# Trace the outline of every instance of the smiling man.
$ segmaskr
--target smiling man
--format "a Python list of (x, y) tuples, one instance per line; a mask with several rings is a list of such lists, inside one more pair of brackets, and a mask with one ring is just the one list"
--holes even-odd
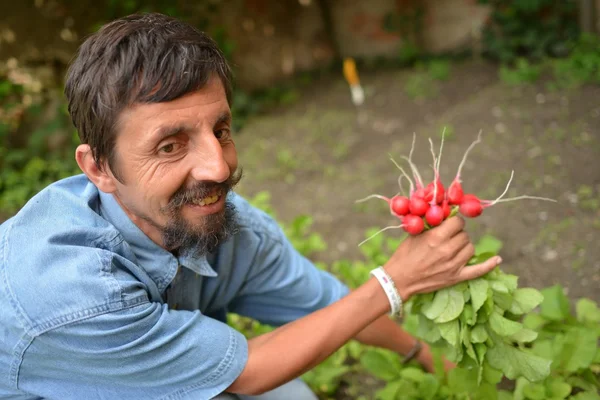
[[(231, 191), (241, 177), (231, 130), (231, 72), (221, 52), (209, 37), (180, 21), (158, 14), (133, 15), (107, 24), (83, 43), (69, 71), (65, 90), (72, 119), (82, 139), (75, 156), (83, 174), (56, 182), (37, 194), (13, 217), (0, 226), (0, 399), (280, 399), (316, 399), (299, 377), (352, 339), (415, 357), (429, 370), (433, 369), (431, 353), (385, 315), (401, 311), (401, 304), (415, 294), (429, 292), (480, 276), (495, 267), (499, 260), (464, 268), (474, 251), (461, 219), (456, 217), (422, 235), (405, 240), (383, 267), (373, 271), (373, 276), (352, 293), (333, 275), (319, 269), (295, 251), (274, 220)], [(274, 331), (249, 340), (226, 324), (226, 313), (235, 312), (278, 327)]]

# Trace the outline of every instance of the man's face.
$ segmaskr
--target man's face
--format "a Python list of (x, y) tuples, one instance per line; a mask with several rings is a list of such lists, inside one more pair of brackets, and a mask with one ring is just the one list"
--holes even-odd
[(233, 207), (225, 202), (226, 194), (241, 177), (235, 174), (237, 167), (237, 154), (231, 135), (231, 115), (223, 85), (219, 79), (213, 78), (202, 89), (171, 102), (136, 105), (124, 111), (120, 117), (117, 132), (115, 167), (122, 182), (116, 182), (116, 198), (132, 220), (153, 240), (169, 250), (193, 251), (197, 254), (210, 251), (229, 234), (233, 226)]

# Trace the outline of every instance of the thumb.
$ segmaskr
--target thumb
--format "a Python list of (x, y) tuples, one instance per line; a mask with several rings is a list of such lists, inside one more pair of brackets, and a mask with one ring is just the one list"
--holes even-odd
[(500, 256), (496, 256), (489, 259), (481, 263), (465, 267), (462, 268), (459, 274), (459, 281), (465, 281), (474, 279), (484, 275), (491, 271), (498, 265), (502, 262), (502, 258)]

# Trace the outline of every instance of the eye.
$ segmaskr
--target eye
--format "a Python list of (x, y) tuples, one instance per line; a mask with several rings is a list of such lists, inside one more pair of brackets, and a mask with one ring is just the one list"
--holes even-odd
[(159, 148), (159, 152), (162, 153), (168, 154), (172, 153), (177, 150), (177, 143), (169, 143)]
[(216, 138), (220, 140), (222, 139), (226, 139), (230, 134), (230, 130), (226, 128), (222, 128), (224, 129), (219, 129), (214, 132)]

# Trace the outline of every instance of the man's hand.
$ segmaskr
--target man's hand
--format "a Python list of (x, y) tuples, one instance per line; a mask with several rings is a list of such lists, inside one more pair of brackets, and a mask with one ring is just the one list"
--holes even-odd
[[(390, 311), (390, 305), (384, 292), (376, 279), (372, 278), (347, 296), (329, 306), (249, 341), (247, 364), (238, 378), (226, 391), (254, 395), (263, 393), (295, 378), (317, 365), (351, 339), (360, 336), (370, 341), (374, 338), (392, 338), (377, 329), (378, 324), (373, 328), (365, 329)], [(490, 271), (500, 262), (499, 258), (493, 258), (481, 264), (463, 268), (474, 253), (474, 247), (466, 233), (462, 231), (465, 222), (459, 217), (452, 217), (434, 229), (415, 237), (410, 237), (402, 243), (384, 267), (393, 280), (404, 302), (414, 294), (430, 292), (481, 276)]]
[(455, 284), (459, 282), (476, 278), (489, 272), (502, 260), (498, 257), (494, 257), (482, 263), (464, 268), (474, 253), (474, 246), (470, 241), (469, 236), (463, 230), (465, 222), (461, 217), (456, 216), (444, 221), (441, 225), (418, 236), (411, 236), (404, 240), (384, 267), (387, 272), (393, 280), (404, 302), (414, 294), (432, 292)]

